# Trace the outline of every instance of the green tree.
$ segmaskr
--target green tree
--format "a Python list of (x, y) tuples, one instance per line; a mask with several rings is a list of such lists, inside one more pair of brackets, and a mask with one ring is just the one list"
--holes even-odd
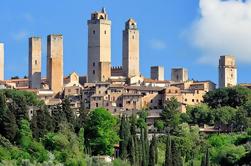
[(177, 100), (176, 98), (172, 97), (165, 105), (164, 109), (163, 110), (160, 115), (161, 117), (161, 118), (165, 124), (165, 126), (170, 128), (170, 130), (172, 133), (176, 131), (178, 126), (180, 123), (180, 114), (179, 109), (180, 105)]
[(228, 106), (235, 108), (236, 108), (243, 105), (249, 100), (250, 100), (251, 92), (251, 90), (247, 88), (236, 86), (238, 87), (230, 88), (225, 88), (217, 89), (213, 91), (208, 92), (203, 98), (204, 98), (204, 102), (208, 104), (209, 106), (213, 108), (217, 108), (221, 107)]
[(173, 166), (172, 157), (172, 147), (171, 149), (172, 145), (172, 141), (169, 133), (168, 136), (166, 140), (166, 144), (165, 157), (165, 161), (164, 166)]
[(114, 150), (114, 145), (119, 142), (119, 137), (117, 133), (117, 119), (109, 112), (105, 109), (101, 108), (98, 108), (90, 112), (86, 126), (85, 133), (85, 139), (87, 143), (87, 144), (92, 151), (93, 156), (94, 155), (99, 155), (97, 154), (104, 155), (112, 155)]
[(68, 98), (65, 98), (62, 103), (62, 109), (65, 115), (68, 122), (68, 123), (73, 124), (74, 124), (75, 118), (74, 113), (70, 106), (70, 102)]
[(8, 109), (6, 102), (6, 98), (4, 94), (2, 93), (0, 93), (0, 129), (1, 127), (0, 134), (1, 134), (8, 139), (13, 142), (17, 132), (17, 127), (15, 117), (13, 113)]
[(225, 128), (229, 130), (233, 130), (233, 128), (235, 124), (235, 120), (237, 109), (231, 107), (227, 107), (227, 106), (225, 107), (221, 107), (214, 110), (215, 121), (216, 127), (217, 125), (220, 129), (224, 129)]
[(130, 137), (130, 125), (125, 115), (122, 115), (121, 121), (120, 124), (120, 129), (119, 133), (120, 137), (120, 141), (119, 145), (120, 149), (120, 158), (123, 160), (127, 159), (128, 155), (128, 150), (127, 152), (128, 146), (128, 145)]
[(155, 133), (151, 141), (149, 152), (149, 164), (147, 165), (151, 166), (155, 166), (156, 165), (158, 161), (158, 157), (157, 144), (156, 136)]

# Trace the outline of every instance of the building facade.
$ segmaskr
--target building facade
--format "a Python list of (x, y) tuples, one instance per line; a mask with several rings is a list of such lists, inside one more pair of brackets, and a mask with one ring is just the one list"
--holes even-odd
[(108, 14), (106, 12), (104, 8), (103, 8), (101, 12), (95, 12), (91, 14), (91, 18), (88, 22), (88, 63), (87, 67), (88, 75), (88, 82), (92, 82), (107, 81), (111, 75), (111, 22), (108, 18)]
[(138, 76), (140, 75), (139, 62), (139, 30), (138, 30), (136, 21), (133, 19), (129, 19), (125, 24), (125, 28), (123, 32), (123, 56), (122, 60), (123, 66), (123, 70), (126, 77), (130, 78), (134, 76)]
[(236, 61), (234, 56), (221, 56), (219, 60), (219, 88), (230, 87), (236, 86), (237, 84), (237, 70)]
[(4, 44), (2, 43), (0, 43), (0, 80), (4, 80)]
[(28, 70), (29, 76), (29, 88), (34, 89), (39, 89), (41, 85), (41, 48), (41, 38), (39, 37), (33, 37), (29, 38), (29, 72)]
[(47, 79), (49, 86), (49, 87), (54, 93), (54, 95), (56, 95), (63, 91), (63, 86), (63, 36), (61, 35), (49, 35), (47, 38)]

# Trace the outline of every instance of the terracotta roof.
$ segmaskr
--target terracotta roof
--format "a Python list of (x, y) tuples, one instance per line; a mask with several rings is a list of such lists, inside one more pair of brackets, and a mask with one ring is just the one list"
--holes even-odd
[(151, 83), (171, 83), (171, 81), (167, 80), (155, 80), (147, 78), (144, 78), (144, 82)]
[(165, 89), (166, 88), (160, 87), (154, 87), (140, 86), (126, 86), (125, 89), (132, 90), (148, 91), (161, 91)]

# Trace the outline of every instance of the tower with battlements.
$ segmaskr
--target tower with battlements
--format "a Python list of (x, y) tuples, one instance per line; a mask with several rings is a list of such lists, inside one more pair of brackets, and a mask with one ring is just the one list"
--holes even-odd
[(88, 72), (88, 82), (103, 82), (108, 80), (111, 75), (111, 22), (108, 18), (108, 14), (106, 12), (104, 8), (99, 12), (95, 12), (91, 14), (91, 19), (87, 21), (88, 25), (88, 64), (87, 68)]
[(63, 36), (61, 35), (49, 35), (47, 38), (47, 80), (50, 88), (54, 93), (54, 95), (56, 95), (63, 90)]
[(140, 75), (139, 62), (139, 30), (138, 30), (136, 21), (133, 19), (129, 19), (125, 24), (125, 28), (123, 32), (123, 58), (122, 60), (124, 75), (129, 78), (134, 76), (138, 76)]
[(29, 72), (29, 88), (35, 89), (39, 89), (41, 84), (41, 38), (39, 37), (32, 37), (30, 38), (29, 39), (29, 69), (28, 74)]
[(229, 55), (227, 56), (221, 56), (219, 60), (219, 88), (229, 87), (236, 86), (237, 84), (237, 72), (236, 61), (234, 56), (229, 56)]

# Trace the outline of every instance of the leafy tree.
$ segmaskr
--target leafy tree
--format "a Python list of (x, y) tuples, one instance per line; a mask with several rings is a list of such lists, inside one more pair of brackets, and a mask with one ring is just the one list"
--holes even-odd
[(225, 88), (217, 89), (213, 91), (208, 92), (203, 98), (204, 98), (204, 102), (208, 104), (209, 106), (213, 108), (217, 108), (221, 107), (228, 106), (235, 108), (236, 108), (243, 105), (249, 100), (250, 100), (251, 92), (251, 90), (246, 88), (237, 86), (238, 87), (230, 88)]
[(154, 122), (154, 127), (157, 128), (158, 131), (163, 131), (164, 129), (164, 122), (161, 120), (157, 120), (155, 121)]
[(166, 104), (163, 111), (162, 111), (160, 115), (165, 125), (166, 126), (170, 128), (171, 132), (174, 132), (177, 128), (178, 124), (179, 126), (180, 120), (180, 114), (179, 109), (180, 105), (177, 100), (176, 98), (172, 97)]
[(224, 126), (226, 129), (230, 129), (228, 128), (230, 127), (232, 131), (232, 129), (235, 123), (235, 118), (237, 110), (231, 107), (222, 107), (215, 109), (214, 112), (216, 127), (217, 125), (220, 129), (224, 129)]
[(94, 155), (99, 155), (97, 154), (104, 155), (113, 155), (114, 145), (119, 142), (119, 137), (117, 133), (117, 120), (111, 113), (101, 107), (90, 112), (86, 126), (85, 133), (85, 139), (87, 143), (87, 147), (88, 145), (92, 151), (93, 156)]
[(212, 115), (210, 110), (206, 104), (200, 104), (202, 105), (191, 106), (190, 105), (187, 109), (186, 115), (187, 113), (188, 119), (188, 123), (193, 125), (197, 124), (201, 126), (205, 124), (213, 124), (214, 120), (214, 117)]

